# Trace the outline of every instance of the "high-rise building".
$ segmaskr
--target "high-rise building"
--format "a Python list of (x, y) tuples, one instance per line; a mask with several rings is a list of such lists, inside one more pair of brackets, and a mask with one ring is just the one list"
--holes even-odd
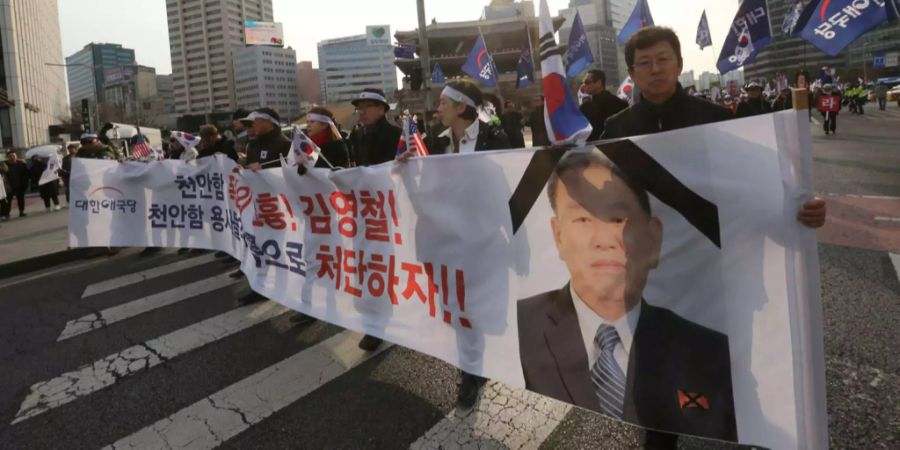
[(26, 1), (0, 1), (0, 147), (13, 148), (23, 148), (48, 143), (50, 139), (49, 127), (70, 115), (66, 101), (66, 88), (62, 60), (62, 50), (57, 0), (30, 0)]
[(105, 102), (106, 73), (122, 73), (123, 68), (129, 67), (133, 68), (135, 64), (135, 53), (133, 49), (124, 48), (120, 44), (102, 43), (89, 43), (82, 49), (66, 58), (66, 68), (69, 91), (69, 100), (72, 105), (76, 105), (83, 99), (88, 99), (92, 110), (97, 102)]
[(378, 26), (376, 27), (367, 27), (367, 31), (381, 28), (380, 36), (388, 36), (386, 44), (369, 44), (373, 41), (365, 34), (327, 40), (318, 42), (319, 73), (321, 86), (322, 97), (326, 103), (336, 103), (347, 102), (356, 97), (363, 88), (380, 88), (390, 97), (397, 89), (397, 77), (394, 62), (393, 48), (390, 42), (390, 31), (388, 26)]
[(683, 87), (687, 88), (689, 86), (695, 86), (696, 82), (694, 78), (694, 70), (684, 71), (679, 77), (679, 81)]
[(105, 72), (105, 78), (103, 94), (105, 104), (119, 112), (123, 118), (128, 117), (128, 121), (137, 121), (145, 111), (149, 112), (150, 108), (148, 101), (157, 97), (157, 82), (155, 68), (137, 65), (134, 66), (110, 69)]
[(697, 82), (698, 89), (703, 90), (710, 89), (714, 85), (719, 85), (720, 81), (719, 74), (706, 71), (699, 75)]
[[(785, 18), (797, 2), (782, 0), (768, 0), (768, 4), (773, 36), (772, 43), (761, 51), (753, 62), (745, 66), (746, 78), (751, 79), (765, 78), (772, 79), (778, 73), (788, 74), (793, 84), (793, 73), (803, 69), (809, 71), (813, 77), (817, 77), (819, 69), (824, 66), (837, 69), (838, 75), (845, 80), (854, 80), (858, 77), (871, 78), (878, 76), (877, 71), (872, 68), (874, 55), (897, 50), (900, 46), (900, 28), (894, 23), (885, 24), (863, 35), (835, 57), (830, 57), (799, 37), (787, 37), (782, 28)], [(811, 19), (817, 22), (818, 16)]]
[(319, 69), (313, 68), (311, 61), (302, 61), (297, 64), (297, 75), (298, 93), (302, 102), (306, 102), (312, 104), (318, 104), (322, 102), (319, 73)]
[(176, 111), (180, 114), (197, 114), (232, 111), (236, 104), (234, 84), (232, 53), (236, 50), (244, 47), (244, 21), (273, 21), (272, 0), (166, 0), (169, 34), (170, 55), (172, 64), (175, 104)]
[(170, 74), (166, 75), (156, 75), (157, 94), (163, 103), (165, 112), (169, 114), (175, 113), (174, 104), (174, 95), (173, 76)]
[[(638, 0), (603, 0), (606, 4), (607, 12), (609, 19), (616, 34), (616, 38), (629, 18)], [(620, 45), (617, 53), (618, 61), (619, 77), (623, 80), (628, 77), (627, 66), (624, 55), (624, 51)]]
[(284, 121), (296, 120), (300, 113), (296, 72), (296, 52), (290, 47), (285, 48), (265, 46), (249, 46), (233, 51), (233, 62), (237, 107), (251, 110), (261, 107), (269, 107), (277, 110)]
[(614, 92), (621, 82), (618, 64), (618, 55), (620, 51), (616, 42), (617, 32), (613, 27), (609, 15), (607, 0), (571, 0), (568, 8), (559, 11), (559, 16), (564, 17), (565, 21), (559, 30), (560, 44), (567, 45), (576, 13), (580, 16), (595, 62), (591, 68), (598, 68), (604, 71), (607, 77), (607, 86)]

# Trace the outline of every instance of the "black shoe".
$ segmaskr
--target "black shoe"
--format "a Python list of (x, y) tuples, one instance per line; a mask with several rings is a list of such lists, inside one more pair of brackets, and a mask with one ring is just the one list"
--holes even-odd
[(464, 409), (471, 409), (476, 403), (480, 389), (486, 383), (487, 379), (482, 377), (462, 372), (462, 378), (458, 393), (457, 404)]
[(251, 293), (245, 296), (238, 299), (238, 303), (242, 305), (247, 305), (258, 302), (267, 300), (267, 298), (255, 292), (251, 292)]
[(244, 277), (245, 276), (243, 272), (240, 270), (236, 270), (229, 275), (230, 278), (235, 279), (239, 279)]
[(182, 248), (178, 250), (177, 254), (179, 255), (183, 255), (189, 253), (191, 249), (187, 248)]
[(288, 320), (293, 324), (302, 326), (314, 323), (316, 320), (315, 318), (302, 313), (296, 313)]
[(214, 255), (215, 258), (223, 258), (229, 256), (229, 254), (223, 251), (217, 251)]
[(365, 351), (370, 352), (374, 351), (382, 344), (383, 340), (374, 336), (366, 335), (359, 343), (359, 348)]
[(140, 257), (144, 257), (152, 255), (159, 253), (159, 252), (163, 249), (159, 247), (148, 247), (141, 251), (139, 255)]
[(27, 217), (27, 214), (23, 212), (20, 212), (19, 215), (20, 219), (22, 217)]

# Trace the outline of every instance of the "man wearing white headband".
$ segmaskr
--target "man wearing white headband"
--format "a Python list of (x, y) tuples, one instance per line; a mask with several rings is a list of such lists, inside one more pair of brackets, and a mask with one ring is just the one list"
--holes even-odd
[(430, 149), (432, 154), (453, 153), (465, 153), (477, 151), (495, 150), (511, 148), (507, 135), (500, 126), (489, 124), (479, 119), (479, 109), (483, 104), (483, 95), (478, 87), (474, 83), (467, 81), (452, 81), (447, 83), (440, 97), (438, 109), (438, 114), (443, 125), (449, 127), (437, 138), (437, 145), (434, 149)]
[(98, 135), (90, 133), (86, 133), (81, 136), (80, 140), (81, 146), (76, 157), (90, 159), (102, 159), (113, 160), (117, 159), (117, 153), (115, 150), (99, 141)]
[(383, 91), (372, 88), (366, 88), (351, 102), (356, 108), (359, 120), (363, 127), (354, 130), (350, 137), (350, 141), (353, 147), (351, 151), (351, 158), (360, 166), (366, 166), (378, 164), (394, 160), (398, 141), (402, 133), (399, 128), (389, 123), (385, 117), (390, 108)]
[(257, 137), (250, 141), (247, 148), (246, 166), (255, 171), (261, 168), (280, 167), (281, 157), (286, 157), (290, 149), (291, 141), (282, 133), (280, 123), (280, 115), (272, 108), (260, 108), (253, 111), (249, 116), (241, 121), (246, 122), (252, 122), (252, 135)]

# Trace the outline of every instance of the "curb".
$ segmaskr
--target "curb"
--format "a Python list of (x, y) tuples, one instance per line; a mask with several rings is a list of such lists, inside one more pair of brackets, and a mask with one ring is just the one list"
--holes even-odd
[(0, 280), (31, 272), (56, 266), (83, 259), (99, 256), (105, 254), (107, 249), (103, 248), (75, 248), (13, 262), (0, 265)]

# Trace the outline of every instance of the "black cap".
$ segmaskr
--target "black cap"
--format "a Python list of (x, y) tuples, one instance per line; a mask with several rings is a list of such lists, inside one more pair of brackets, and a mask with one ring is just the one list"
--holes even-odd
[(245, 109), (241, 108), (235, 111), (232, 115), (232, 120), (239, 120), (244, 118), (248, 116), (249, 115), (249, 111)]
[(387, 102), (387, 99), (383, 91), (383, 90), (375, 88), (366, 88), (359, 94), (358, 98), (351, 101), (351, 105), (357, 106), (362, 101), (371, 101), (375, 102), (380, 103), (384, 106), (386, 111), (390, 110), (390, 106)]

